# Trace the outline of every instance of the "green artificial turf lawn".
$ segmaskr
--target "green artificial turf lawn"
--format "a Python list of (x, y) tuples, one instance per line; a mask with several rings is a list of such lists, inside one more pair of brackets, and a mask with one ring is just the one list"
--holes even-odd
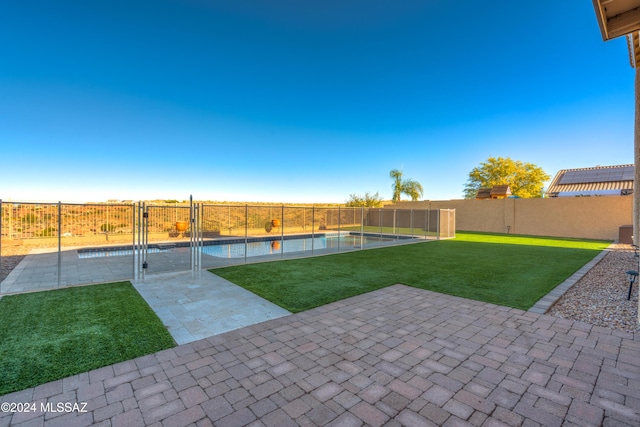
[(608, 246), (611, 242), (587, 240), (458, 232), (455, 239), (396, 246), (309, 258), (252, 264), (209, 270), (292, 312), (298, 312), (398, 283), (419, 288), (526, 310)]
[(19, 390), (137, 357), (175, 346), (175, 342), (154, 312), (129, 282), (114, 283), (7, 296), (0, 299), (0, 395)]

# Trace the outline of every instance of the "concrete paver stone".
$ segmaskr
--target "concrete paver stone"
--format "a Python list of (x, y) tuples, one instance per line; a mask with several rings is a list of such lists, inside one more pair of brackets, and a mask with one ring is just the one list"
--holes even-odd
[[(606, 425), (639, 426), (640, 418), (640, 336), (581, 323), (407, 287), (396, 285), (301, 313), (281, 317), (188, 343), (168, 350), (0, 397), (0, 403), (39, 402), (36, 413), (0, 412), (0, 425), (51, 425), (174, 426), (190, 425), (243, 426), (333, 425), (337, 426), (430, 425), (522, 426), (527, 425)], [(50, 412), (52, 402), (87, 404), (84, 411)]]

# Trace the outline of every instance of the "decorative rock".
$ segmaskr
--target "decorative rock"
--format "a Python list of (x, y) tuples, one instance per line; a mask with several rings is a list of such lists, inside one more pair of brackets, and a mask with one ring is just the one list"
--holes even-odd
[(640, 326), (638, 322), (638, 283), (634, 284), (631, 299), (627, 300), (629, 284), (625, 271), (638, 269), (638, 261), (631, 246), (626, 244), (616, 244), (611, 246), (606, 256), (572, 287), (548, 310), (547, 314), (567, 319), (579, 321), (626, 332), (640, 332)]

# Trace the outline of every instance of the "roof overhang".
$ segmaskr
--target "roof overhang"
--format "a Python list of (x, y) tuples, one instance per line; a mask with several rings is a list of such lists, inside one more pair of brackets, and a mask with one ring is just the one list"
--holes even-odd
[(592, 0), (601, 32), (604, 41), (606, 41), (640, 30), (640, 0)]

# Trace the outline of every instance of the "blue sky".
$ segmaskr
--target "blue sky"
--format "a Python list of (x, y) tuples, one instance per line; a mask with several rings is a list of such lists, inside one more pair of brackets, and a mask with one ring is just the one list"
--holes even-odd
[(553, 176), (559, 169), (633, 163), (633, 75), (624, 38), (603, 43), (591, 1), (494, 2), (429, 0), (326, 0), (320, 1), (264, 0), (45, 1), (22, 0), (0, 3), (0, 172), (1, 200), (98, 201), (110, 199), (188, 199), (191, 193), (198, 200), (321, 203), (346, 201), (351, 193), (378, 192), (385, 199), (391, 198), (390, 169), (402, 169), (406, 177), (422, 182), (427, 200), (460, 199), (470, 170), (493, 155), (535, 163)]

